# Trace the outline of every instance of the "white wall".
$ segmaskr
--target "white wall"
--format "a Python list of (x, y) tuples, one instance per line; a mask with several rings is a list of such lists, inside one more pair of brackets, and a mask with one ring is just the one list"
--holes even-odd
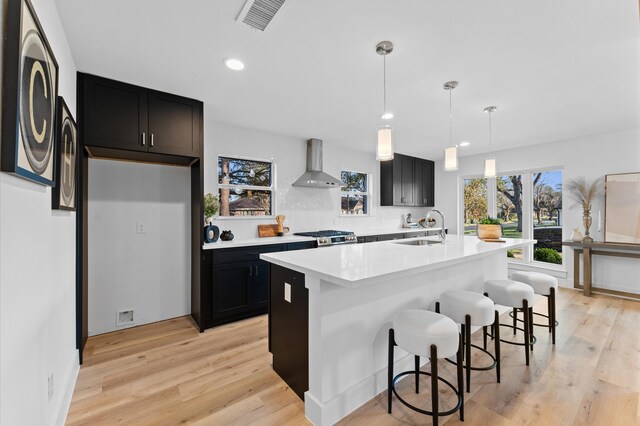
[[(555, 142), (496, 152), (498, 174), (522, 170), (557, 166), (563, 168), (563, 182), (573, 178), (584, 177), (588, 180), (603, 179), (605, 174), (609, 174), (640, 171), (640, 129), (625, 131)], [(440, 205), (449, 217), (458, 219), (455, 223), (451, 220), (451, 232), (456, 234), (461, 212), (458, 207), (460, 176), (464, 176), (483, 173), (485, 155), (460, 157), (458, 173), (441, 172), (441, 167), (436, 166), (437, 174), (436, 198), (442, 201)], [(596, 286), (640, 293), (640, 262), (636, 259), (630, 259), (595, 256), (593, 267), (593, 281)], [(563, 239), (568, 239), (576, 226), (584, 232), (582, 225), (582, 209), (578, 207), (570, 208), (575, 203), (564, 193), (563, 198)], [(592, 204), (593, 224), (590, 231), (594, 240), (604, 240), (604, 224), (598, 232), (597, 216), (599, 211), (604, 222), (604, 197)], [(573, 253), (566, 247), (563, 251), (568, 283), (572, 287), (573, 273)], [(456, 197), (450, 197), (446, 194), (456, 194)]]
[[(75, 213), (51, 210), (51, 189), (4, 173), (0, 174), (0, 425), (40, 425), (63, 424), (78, 370), (78, 356), (75, 343)], [(59, 64), (59, 94), (64, 97), (71, 111), (76, 111), (76, 69), (54, 2), (49, 0), (31, 0)], [(52, 373), (54, 378), (54, 393), (51, 401), (48, 400), (47, 379)], [(1, 5), (0, 33), (4, 34), (6, 3), (2, 0)]]
[[(332, 229), (357, 231), (373, 231), (400, 228), (403, 214), (411, 213), (417, 218), (425, 215), (428, 209), (420, 208), (380, 207), (379, 188), (379, 165), (372, 152), (363, 152), (335, 145), (329, 140), (325, 140), (323, 145), (324, 157), (324, 171), (339, 179), (341, 170), (351, 170), (372, 173), (373, 195), (371, 215), (367, 217), (340, 217), (340, 189), (325, 189), (294, 187), (290, 185), (306, 170), (306, 139), (294, 138), (216, 123), (209, 120), (205, 122), (204, 179), (204, 192), (217, 194), (217, 155), (231, 155), (262, 159), (273, 159), (276, 169), (277, 198), (276, 203), (276, 214), (286, 214), (285, 226), (289, 226), (292, 232)], [(217, 219), (216, 224), (222, 229), (231, 229), (237, 238), (250, 238), (257, 237), (257, 224), (275, 223), (274, 219), (236, 219)], [(440, 202), (436, 196), (436, 206)]]
[[(89, 286), (88, 290), (89, 310), (89, 336), (116, 330), (116, 311), (134, 309), (134, 326), (190, 314), (191, 275), (190, 224), (190, 168), (183, 167), (104, 160), (89, 160), (88, 200), (89, 242)], [(144, 225), (145, 233), (137, 233), (136, 224)]]

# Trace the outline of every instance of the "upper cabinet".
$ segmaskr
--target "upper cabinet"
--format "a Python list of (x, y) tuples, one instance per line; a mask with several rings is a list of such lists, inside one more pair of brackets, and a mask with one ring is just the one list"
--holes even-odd
[(380, 163), (380, 174), (381, 206), (430, 207), (434, 206), (434, 161), (422, 159), (396, 153), (393, 160)]
[(80, 74), (81, 86), (81, 107), (84, 117), (83, 142), (84, 146), (191, 157), (199, 157), (203, 111), (203, 102), (86, 74)]

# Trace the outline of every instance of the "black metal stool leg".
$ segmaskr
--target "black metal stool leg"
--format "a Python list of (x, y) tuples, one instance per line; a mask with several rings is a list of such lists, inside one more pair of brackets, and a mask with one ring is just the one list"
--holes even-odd
[(486, 352), (487, 348), (487, 337), (488, 333), (487, 330), (487, 326), (483, 326), (483, 347)]
[(462, 334), (459, 334), (459, 346), (456, 358), (457, 362), (457, 368), (458, 390), (458, 395), (460, 398), (460, 420), (464, 422), (464, 401), (463, 378), (463, 364), (462, 360), (463, 356), (462, 355), (463, 351)]
[(438, 425), (438, 386), (437, 349), (436, 345), (431, 345), (430, 350), (431, 377), (432, 404), (433, 420), (433, 425), (436, 426)]
[(415, 382), (416, 380), (415, 387), (415, 391), (417, 395), (419, 392), (419, 379), (420, 373), (419, 375), (420, 369), (420, 357), (417, 355), (414, 356), (415, 372)]
[(394, 348), (395, 344), (394, 337), (394, 331), (392, 327), (389, 331), (389, 335), (388, 360), (388, 413), (391, 414), (392, 412), (392, 391), (394, 372), (393, 373), (394, 363)]
[(471, 320), (470, 315), (465, 315), (465, 341), (466, 373), (466, 387), (468, 394), (470, 391), (470, 386), (471, 364)]
[(534, 335), (534, 330), (533, 325), (534, 327), (533, 307), (529, 307), (529, 325), (530, 343), (530, 349), (532, 352), (534, 347), (533, 343)]
[(551, 303), (551, 310), (549, 314), (550, 320), (551, 325), (552, 323), (552, 342), (555, 346), (556, 340), (556, 326), (557, 328), (556, 321), (556, 293), (555, 288), (550, 288), (550, 294), (549, 299)]
[(495, 340), (495, 345), (496, 367), (497, 383), (500, 383), (500, 344), (499, 317), (499, 313), (496, 309), (494, 320)]
[(551, 333), (552, 333), (552, 325), (551, 321), (552, 315), (551, 313), (552, 309), (551, 303), (551, 299), (550, 295), (545, 296), (547, 299), (547, 305), (548, 325), (548, 332)]
[[(526, 365), (529, 366), (529, 345), (530, 339), (529, 335), (530, 331), (529, 320), (530, 322), (528, 302), (526, 299), (523, 299), (523, 303), (524, 331), (524, 341)], [(515, 334), (515, 328), (514, 331)]]
[(513, 334), (516, 335), (517, 317), (517, 308), (513, 308)]

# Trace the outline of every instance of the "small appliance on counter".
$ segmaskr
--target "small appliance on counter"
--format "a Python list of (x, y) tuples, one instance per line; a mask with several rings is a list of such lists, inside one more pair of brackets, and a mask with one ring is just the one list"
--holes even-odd
[(319, 231), (294, 233), (294, 235), (310, 237), (316, 238), (318, 247), (324, 247), (339, 244), (353, 244), (357, 243), (357, 238), (354, 232), (347, 231), (325, 230)]
[(223, 241), (230, 241), (234, 239), (234, 236), (231, 230), (223, 230), (221, 234), (220, 235), (220, 239)]

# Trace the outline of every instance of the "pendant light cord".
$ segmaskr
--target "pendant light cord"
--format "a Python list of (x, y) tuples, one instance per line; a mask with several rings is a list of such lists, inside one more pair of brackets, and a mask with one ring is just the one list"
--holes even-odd
[(386, 55), (387, 54), (383, 55), (383, 114), (386, 114), (386, 64)]
[(449, 89), (450, 111), (450, 142), (449, 147), (453, 146), (452, 143), (452, 89)]
[(492, 149), (492, 111), (489, 111), (489, 121), (490, 139), (490, 156), (493, 156)]

